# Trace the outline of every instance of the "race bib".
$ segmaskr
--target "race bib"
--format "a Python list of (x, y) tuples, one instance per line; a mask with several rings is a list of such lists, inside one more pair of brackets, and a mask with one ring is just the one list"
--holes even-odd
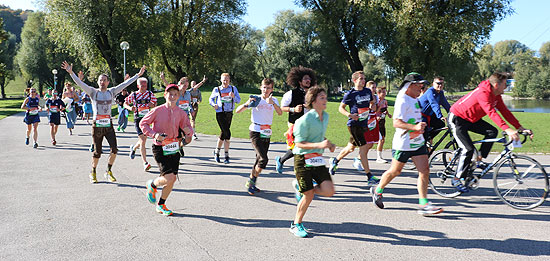
[(377, 124), (376, 118), (375, 114), (372, 114), (368, 120), (368, 129), (371, 130), (375, 129)]
[(386, 113), (382, 113), (380, 116), (380, 119), (385, 119), (386, 115)]
[(411, 149), (420, 148), (423, 144), (424, 146), (424, 140), (423, 136), (420, 132), (416, 131), (409, 133), (409, 137), (410, 141), (409, 140), (410, 147)]
[(362, 121), (363, 121), (367, 119), (368, 119), (369, 113), (369, 108), (358, 108), (358, 113), (359, 119), (357, 120)]
[(179, 108), (185, 111), (189, 111), (190, 108), (189, 101), (183, 100), (182, 99), (179, 103)]
[(57, 113), (58, 111), (58, 106), (50, 106), (50, 112), (53, 113)]
[(97, 115), (96, 120), (96, 127), (111, 127), (111, 119), (110, 115)]
[(39, 110), (37, 109), (39, 108), (34, 108), (36, 109), (33, 109), (29, 111), (29, 115), (38, 115)]
[(263, 138), (270, 138), (272, 133), (271, 126), (269, 125), (260, 125), (260, 137)]
[(221, 97), (222, 103), (229, 103), (231, 102), (233, 98), (231, 97), (231, 93), (233, 92), (228, 92), (230, 93), (221, 93)]
[(199, 102), (198, 101), (198, 99), (196, 98), (192, 98), (192, 102), (195, 103)]
[(163, 155), (172, 155), (178, 153), (180, 148), (179, 143), (179, 141), (175, 138), (173, 139), (164, 139), (162, 142)]
[(144, 117), (149, 111), (149, 107), (141, 107), (139, 108), (138, 109), (138, 116), (140, 117)]
[(304, 155), (305, 159), (305, 166), (307, 167), (311, 167), (326, 166), (325, 161), (321, 153), (309, 153)]

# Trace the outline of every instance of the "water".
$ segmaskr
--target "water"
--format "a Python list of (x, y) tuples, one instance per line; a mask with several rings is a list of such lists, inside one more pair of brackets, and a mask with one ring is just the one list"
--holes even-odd
[(522, 111), (526, 112), (545, 113), (550, 113), (550, 100), (542, 100), (520, 99), (522, 100), (514, 99), (505, 99), (504, 102), (508, 108), (512, 111)]

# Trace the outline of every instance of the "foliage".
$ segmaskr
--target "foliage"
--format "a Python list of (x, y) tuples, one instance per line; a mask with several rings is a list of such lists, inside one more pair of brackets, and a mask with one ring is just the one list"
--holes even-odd
[(15, 55), (16, 43), (16, 37), (13, 33), (5, 32), (2, 28), (2, 20), (0, 17), (0, 81), (1, 97), (6, 98), (5, 88), (9, 82), (14, 79), (13, 60)]
[(20, 42), (21, 38), (21, 31), (28, 14), (33, 12), (29, 10), (24, 11), (20, 9), (14, 10), (4, 5), (0, 5), (0, 18), (4, 20), (4, 29), (8, 32), (13, 33), (16, 37), (16, 43)]

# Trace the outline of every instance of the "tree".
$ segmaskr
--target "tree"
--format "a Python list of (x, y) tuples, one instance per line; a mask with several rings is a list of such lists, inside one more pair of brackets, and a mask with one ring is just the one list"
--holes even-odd
[(67, 52), (59, 49), (54, 42), (50, 41), (49, 32), (45, 26), (45, 14), (41, 12), (37, 12), (30, 14), (21, 33), (21, 44), (15, 58), (17, 64), (23, 76), (27, 81), (32, 79), (35, 83), (38, 79), (39, 92), (42, 93), (44, 85), (50, 88), (54, 87), (53, 75), (51, 72), (53, 68), (58, 68), (58, 79), (57, 90), (61, 92), (66, 73), (65, 71), (60, 69), (60, 65), (62, 61), (70, 58)]
[(7, 32), (3, 29), (3, 20), (4, 19), (0, 18), (0, 81), (1, 97), (6, 98), (5, 90), (5, 86), (13, 79), (13, 58), (15, 54), (16, 38), (14, 34)]
[(98, 74), (108, 67), (114, 85), (123, 82), (123, 65), (122, 61), (123, 53), (119, 45), (123, 41), (130, 42), (130, 48), (127, 52), (127, 68), (135, 67), (126, 71), (137, 71), (143, 61), (147, 59), (147, 48), (155, 42), (155, 28), (149, 25), (154, 24), (156, 1), (114, 0), (82, 0), (76, 1), (54, 0), (46, 0), (46, 6), (47, 13), (46, 24), (51, 36), (60, 47), (67, 49), (74, 55), (79, 57), (85, 65), (92, 70), (91, 74)]
[(23, 11), (20, 9), (14, 10), (4, 5), (0, 5), (0, 16), (4, 21), (4, 29), (8, 32), (13, 33), (16, 37), (16, 42), (19, 43), (21, 39), (20, 37), (22, 28), (26, 19), (28, 12), (33, 13), (29, 10), (27, 11)]

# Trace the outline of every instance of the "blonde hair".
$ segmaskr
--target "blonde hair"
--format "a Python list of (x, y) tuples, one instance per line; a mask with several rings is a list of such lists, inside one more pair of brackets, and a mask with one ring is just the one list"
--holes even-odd
[(229, 77), (230, 77), (230, 74), (228, 73), (222, 73), (221, 76), (222, 77), (226, 76)]

